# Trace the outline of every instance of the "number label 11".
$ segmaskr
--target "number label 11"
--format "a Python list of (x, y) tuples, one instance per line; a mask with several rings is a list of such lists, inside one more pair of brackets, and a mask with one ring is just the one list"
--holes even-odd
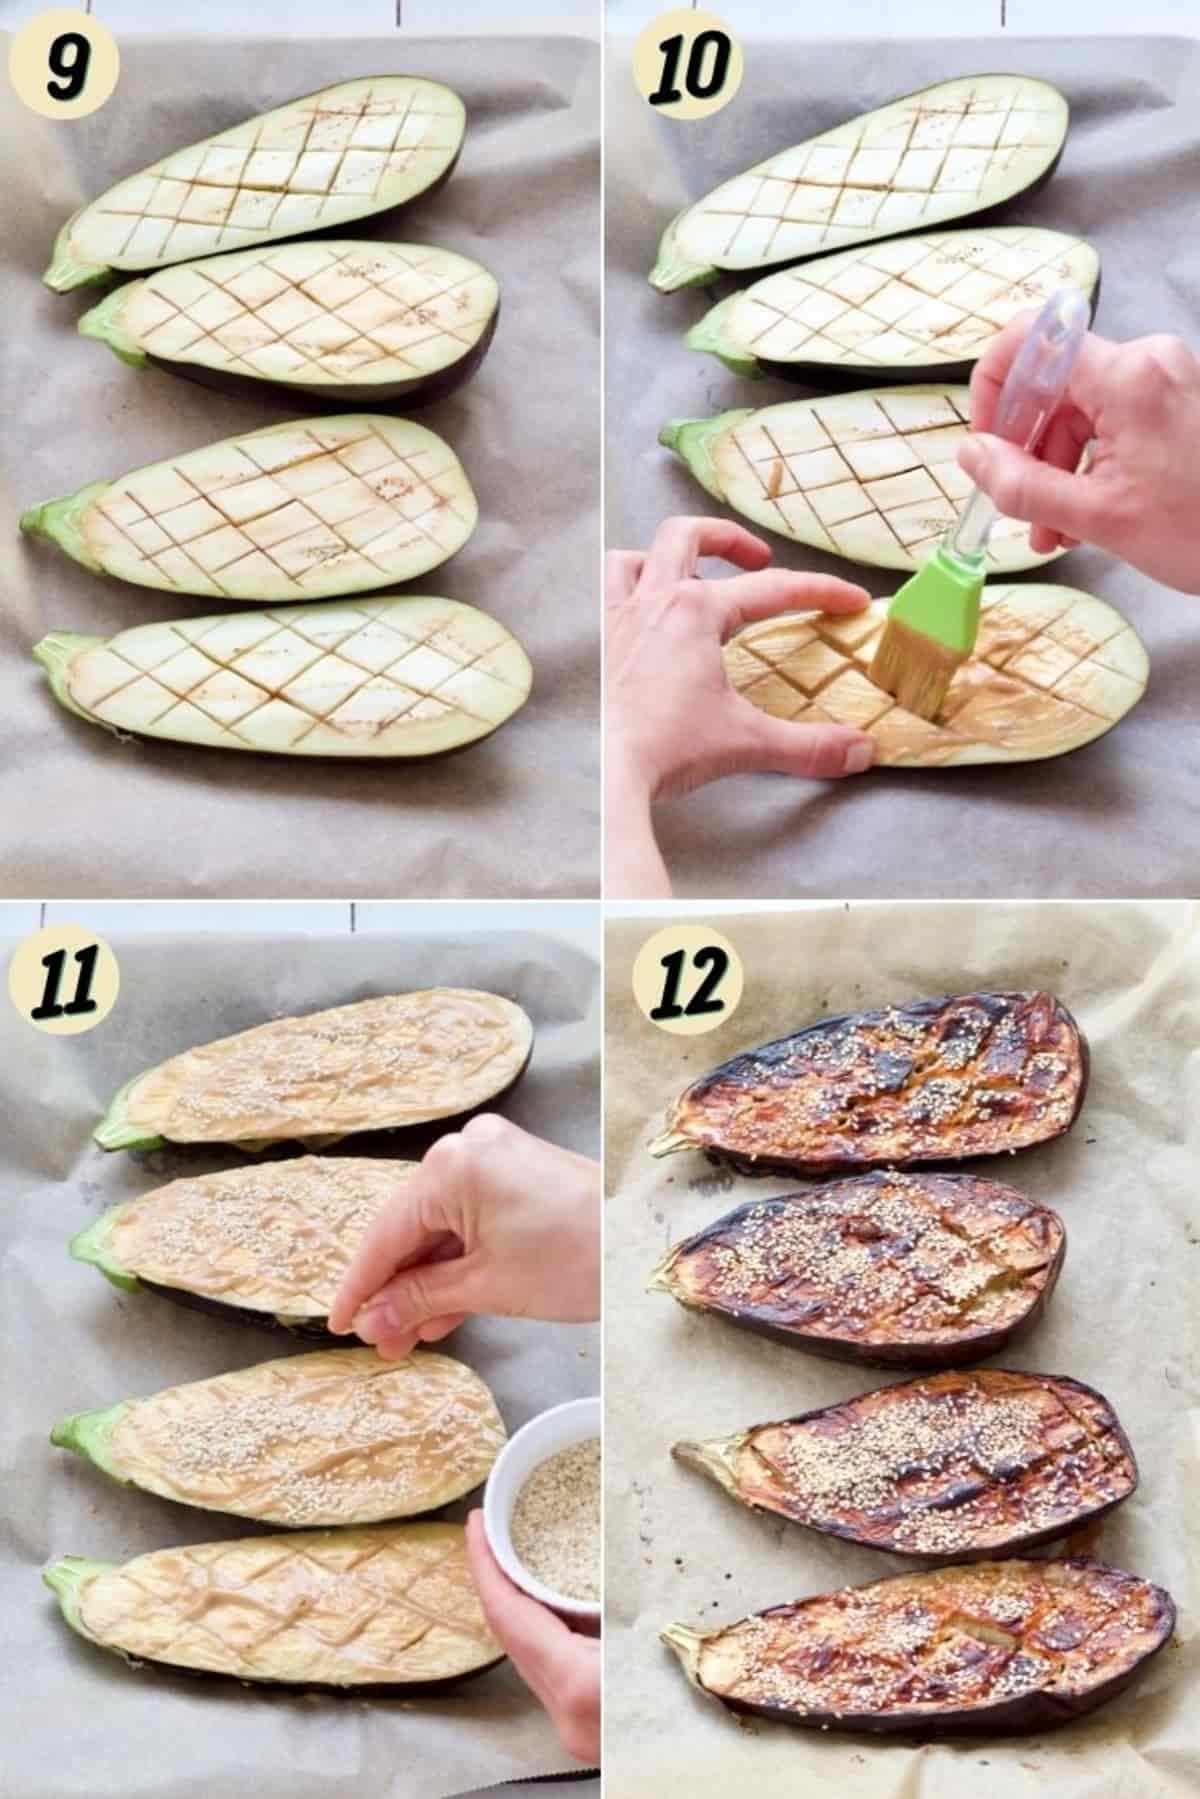
[(8, 989), (13, 1006), (25, 1021), (41, 1031), (56, 1035), (75, 1035), (92, 1029), (106, 1019), (115, 1004), (120, 988), (120, 973), (116, 957), (108, 944), (85, 926), (66, 923), (47, 926), (21, 942), (11, 956), (8, 968)]

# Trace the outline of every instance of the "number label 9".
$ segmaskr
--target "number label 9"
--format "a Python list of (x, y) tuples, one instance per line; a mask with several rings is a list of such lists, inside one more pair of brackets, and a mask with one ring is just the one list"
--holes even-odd
[(16, 32), (10, 45), (8, 66), (11, 85), (22, 104), (39, 115), (60, 120), (80, 119), (98, 110), (111, 96), (118, 82), (120, 59), (116, 43), (106, 25), (79, 8), (58, 7), (37, 13)]

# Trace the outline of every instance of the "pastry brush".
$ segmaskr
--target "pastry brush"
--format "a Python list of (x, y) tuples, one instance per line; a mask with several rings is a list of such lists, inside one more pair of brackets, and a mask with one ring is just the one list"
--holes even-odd
[[(980, 598), (985, 579), (987, 540), (998, 513), (991, 499), (976, 486), (955, 524), (951, 527), (929, 560), (898, 590), (889, 607), (886, 626), (869, 671), (872, 682), (894, 696), (903, 708), (929, 720), (938, 716), (954, 673), (973, 651), (978, 631)], [(1072, 369), (1090, 322), (1090, 303), (1078, 289), (1064, 286), (1043, 305), (1011, 366), (1000, 393), (991, 432), (1033, 453), (1067, 389)]]

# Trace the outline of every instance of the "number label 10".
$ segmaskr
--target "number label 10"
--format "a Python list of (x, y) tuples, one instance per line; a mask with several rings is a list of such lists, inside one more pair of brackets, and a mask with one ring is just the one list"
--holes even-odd
[(722, 19), (712, 13), (692, 8), (662, 13), (643, 30), (633, 47), (632, 70), (635, 83), (650, 107), (672, 118), (696, 119), (708, 116), (728, 104), (740, 87), (744, 67), (741, 47)]

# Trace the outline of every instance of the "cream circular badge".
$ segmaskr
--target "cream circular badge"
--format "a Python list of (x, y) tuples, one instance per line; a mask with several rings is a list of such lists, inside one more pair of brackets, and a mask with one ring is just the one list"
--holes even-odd
[(53, 1035), (74, 1035), (88, 1031), (105, 1020), (117, 1001), (120, 983), (119, 965), (110, 945), (85, 926), (67, 923), (47, 926), (23, 940), (12, 954), (8, 968), (8, 990), (13, 1007), (32, 1025)]
[(111, 96), (117, 84), (121, 60), (116, 43), (107, 26), (87, 12), (77, 8), (56, 8), (37, 13), (14, 34), (9, 49), (9, 77), (13, 90), (26, 107), (44, 117), (65, 119), (81, 118), (97, 111)]
[(671, 924), (653, 934), (643, 944), (635, 960), (632, 975), (633, 992), (639, 1008), (650, 1022), (671, 1034), (696, 1035), (710, 1031), (730, 1018), (743, 997), (743, 971), (741, 959), (732, 943), (724, 935), (705, 925)]
[(632, 74), (639, 91), (650, 107), (668, 117), (691, 120), (707, 117), (724, 107), (738, 92), (744, 71), (741, 47), (723, 20), (715, 14), (701, 9), (680, 8), (659, 14), (640, 34), (633, 47)]

